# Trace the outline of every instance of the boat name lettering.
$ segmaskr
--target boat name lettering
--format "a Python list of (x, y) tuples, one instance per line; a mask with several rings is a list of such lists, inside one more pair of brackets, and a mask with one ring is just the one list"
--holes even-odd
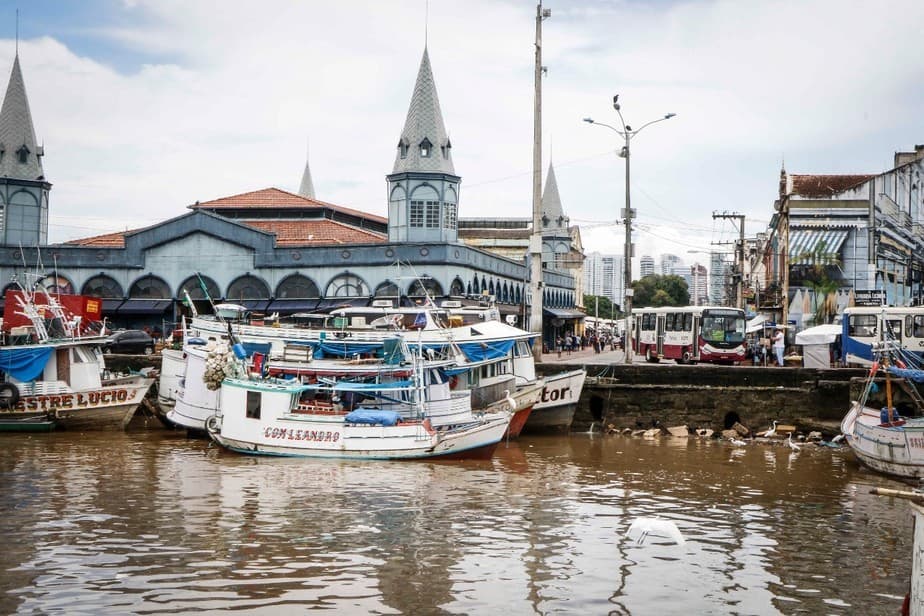
[(322, 430), (305, 430), (299, 429), (266, 427), (264, 430), (264, 437), (270, 439), (322, 442), (338, 442), (340, 438), (340, 433), (336, 431)]
[(130, 398), (130, 392), (124, 388), (116, 390), (109, 390), (73, 393), (65, 393), (54, 395), (48, 395), (26, 396), (20, 399), (15, 408), (20, 411), (52, 411), (60, 409), (69, 409), (89, 407), (125, 402)]
[(909, 437), (909, 444), (911, 447), (920, 448), (924, 449), (924, 437)]
[(556, 401), (565, 399), (567, 394), (571, 389), (570, 385), (548, 391), (547, 387), (543, 389), (541, 401), (543, 402)]

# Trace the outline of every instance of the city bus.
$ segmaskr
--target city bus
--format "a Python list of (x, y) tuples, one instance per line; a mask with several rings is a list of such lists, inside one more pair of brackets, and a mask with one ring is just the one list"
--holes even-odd
[(879, 342), (886, 341), (897, 343), (903, 351), (915, 353), (919, 360), (924, 356), (924, 307), (906, 307), (874, 306), (872, 307), (849, 307), (844, 310), (842, 319), (841, 356), (847, 365), (862, 366), (870, 366), (873, 361), (872, 345)]
[(662, 359), (672, 359), (681, 364), (700, 362), (734, 364), (746, 360), (746, 318), (743, 310), (735, 308), (703, 306), (688, 306), (633, 309), (633, 327), (632, 346), (635, 352), (644, 356), (648, 362), (656, 363)]

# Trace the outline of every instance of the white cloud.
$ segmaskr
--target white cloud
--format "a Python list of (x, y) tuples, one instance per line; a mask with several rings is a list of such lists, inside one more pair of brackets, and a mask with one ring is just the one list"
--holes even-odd
[[(916, 60), (924, 3), (898, 0), (887, 5), (817, 1), (794, 3), (709, 1), (658, 3), (547, 0), (553, 18), (544, 22), (544, 168), (551, 141), (561, 196), (572, 221), (613, 221), (624, 203), (624, 161), (612, 154), (621, 144), (618, 134), (580, 122), (584, 116), (615, 124), (610, 96), (619, 91), (626, 121), (637, 126), (670, 111), (678, 117), (646, 129), (632, 144), (632, 199), (638, 213), (637, 254), (680, 253), (731, 238), (731, 229), (712, 220), (713, 210), (746, 213), (750, 236), (769, 220), (782, 159), (791, 171), (812, 173), (867, 172), (888, 168), (892, 153), (924, 140), (924, 120), (919, 112), (924, 69)], [(309, 136), (312, 170), (319, 199), (384, 215), (385, 175), (390, 172), (424, 43), (423, 2), (179, 2), (133, 0), (123, 3), (117, 25), (73, 24), (87, 35), (152, 60), (131, 70), (102, 53), (79, 54), (48, 35), (20, 41), (20, 55), (38, 137), (46, 143), (45, 171), (54, 185), (51, 198), (53, 241), (140, 226), (184, 213), (188, 203), (271, 186), (297, 190)], [(534, 3), (434, 0), (429, 5), (429, 49), (446, 124), (453, 141), (456, 171), (462, 176), (462, 216), (530, 215), (531, 197)], [(623, 228), (593, 227), (584, 232), (586, 248), (622, 253)], [(13, 40), (0, 41), (0, 68), (12, 65)]]

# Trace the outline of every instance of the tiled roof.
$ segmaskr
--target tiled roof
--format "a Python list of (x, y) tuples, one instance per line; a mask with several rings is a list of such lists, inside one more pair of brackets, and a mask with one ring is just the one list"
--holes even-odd
[(91, 237), (72, 240), (63, 243), (69, 245), (116, 248), (124, 248), (125, 244), (125, 235), (133, 232), (137, 230), (132, 230), (128, 231), (110, 233)]
[[(428, 52), (425, 47), (423, 54), (414, 90), (400, 139), (407, 149), (406, 155), (402, 158), (400, 148), (396, 156), (393, 173), (408, 172), (439, 172), (455, 175), (450, 144), (443, 120), (435, 83), (430, 64)], [(425, 139), (429, 141), (431, 146), (428, 156), (421, 156), (420, 145)]]
[(385, 235), (366, 230), (359, 229), (342, 223), (326, 219), (308, 220), (274, 220), (270, 219), (242, 220), (237, 221), (254, 228), (276, 234), (277, 246), (301, 246), (343, 244), (382, 243), (388, 241)]
[[(16, 55), (7, 89), (0, 112), (0, 145), (6, 151), (0, 157), (0, 177), (7, 177), (16, 179), (35, 180), (44, 177), (40, 155), (42, 149), (37, 143), (18, 56)], [(28, 150), (25, 164), (20, 162), (18, 152), (24, 145)]]
[(857, 175), (790, 175), (792, 182), (791, 194), (797, 195), (808, 198), (819, 198), (830, 197), (863, 183), (876, 176), (872, 174), (859, 174)]
[(191, 209), (207, 209), (211, 210), (251, 208), (256, 209), (286, 209), (301, 208), (305, 209), (324, 208), (343, 213), (361, 217), (378, 222), (387, 223), (387, 218), (309, 198), (276, 188), (267, 188), (259, 190), (203, 202), (198, 202), (190, 206)]

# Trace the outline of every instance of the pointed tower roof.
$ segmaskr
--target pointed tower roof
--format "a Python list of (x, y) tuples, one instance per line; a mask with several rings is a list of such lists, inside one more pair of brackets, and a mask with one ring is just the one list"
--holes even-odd
[(410, 172), (435, 172), (455, 175), (450, 153), (451, 145), (444, 124), (428, 53), (425, 47), (405, 124), (399, 142), (393, 173)]
[(315, 192), (309, 165), (309, 158), (306, 153), (306, 160), (302, 178), (298, 194), (309, 199), (315, 199)]
[[(24, 83), (17, 54), (15, 58), (7, 90), (0, 112), (0, 177), (29, 180), (45, 179), (40, 157), (44, 155), (41, 146), (37, 145)], [(20, 152), (24, 147), (26, 151), (25, 162), (20, 162)]]
[(549, 224), (554, 224), (560, 227), (567, 227), (568, 218), (564, 215), (554, 170), (554, 165), (550, 162), (545, 188), (542, 195), (541, 204), (543, 215), (549, 219)]

